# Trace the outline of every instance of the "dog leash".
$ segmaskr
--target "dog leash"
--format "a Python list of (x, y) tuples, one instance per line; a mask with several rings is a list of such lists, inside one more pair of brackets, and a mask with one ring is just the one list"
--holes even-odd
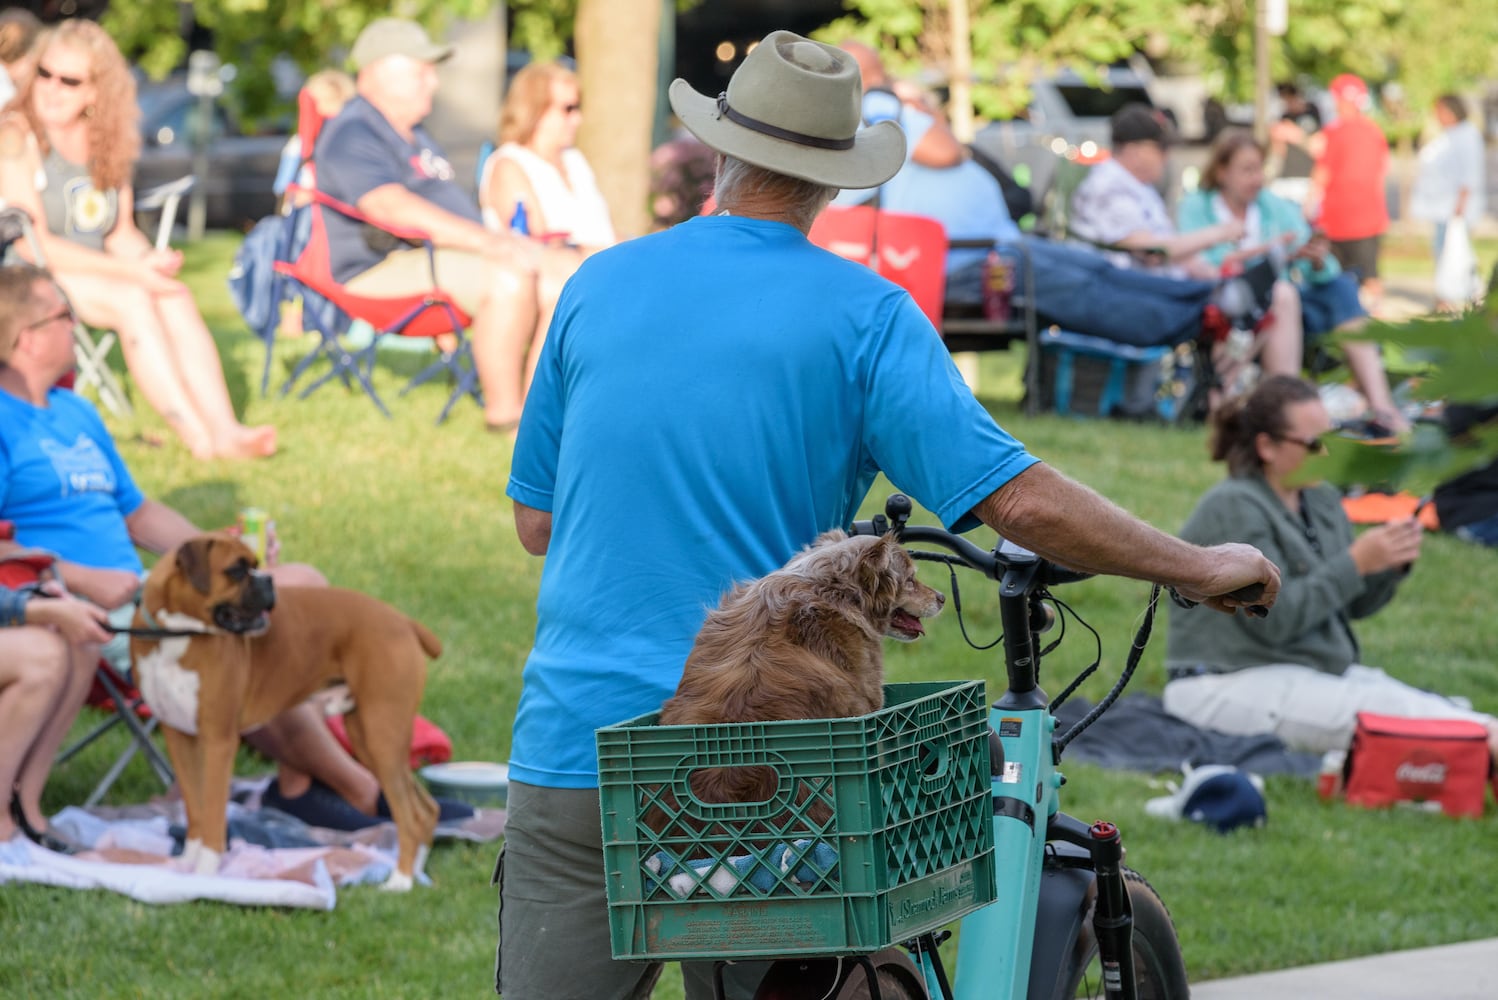
[(197, 628), (187, 629), (173, 629), (162, 626), (142, 603), (137, 608), (146, 624), (145, 628), (139, 628), (109, 625), (104, 626), (107, 631), (117, 635), (121, 634), (144, 639), (155, 640), (174, 638), (188, 638), (200, 635), (220, 635), (229, 634), (222, 630), (200, 623)]

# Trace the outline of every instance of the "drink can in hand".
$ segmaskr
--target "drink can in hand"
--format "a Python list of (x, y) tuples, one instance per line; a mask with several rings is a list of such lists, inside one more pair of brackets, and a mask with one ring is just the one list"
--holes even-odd
[(238, 525), (242, 542), (255, 552), (261, 565), (265, 566), (268, 553), (268, 534), (269, 518), (266, 510), (256, 507), (245, 507), (238, 514)]

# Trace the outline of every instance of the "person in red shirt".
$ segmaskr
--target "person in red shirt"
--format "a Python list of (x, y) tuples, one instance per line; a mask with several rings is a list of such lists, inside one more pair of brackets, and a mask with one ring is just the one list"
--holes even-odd
[(1390, 224), (1384, 191), (1389, 161), (1388, 144), (1380, 128), (1362, 112), (1370, 96), (1366, 84), (1357, 76), (1342, 73), (1329, 84), (1338, 117), (1314, 137), (1316, 160), (1306, 204), (1308, 218), (1330, 239), (1332, 251), (1344, 270), (1357, 273), (1370, 310), (1382, 293), (1377, 269), (1381, 238)]

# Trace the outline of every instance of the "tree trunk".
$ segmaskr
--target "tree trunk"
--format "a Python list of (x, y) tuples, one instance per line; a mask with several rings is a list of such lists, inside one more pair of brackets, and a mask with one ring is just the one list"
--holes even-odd
[(657, 85), (659, 30), (662, 5), (659, 0), (579, 0), (574, 37), (585, 110), (578, 143), (593, 168), (621, 239), (648, 231), (649, 162)]

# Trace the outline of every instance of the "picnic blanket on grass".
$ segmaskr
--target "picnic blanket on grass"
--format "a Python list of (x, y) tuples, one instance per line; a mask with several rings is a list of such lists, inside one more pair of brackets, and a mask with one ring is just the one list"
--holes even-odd
[[(159, 798), (145, 804), (125, 807), (65, 808), (50, 820), (54, 828), (88, 849), (75, 856), (56, 854), (20, 838), (0, 845), (0, 883), (31, 882), (67, 888), (109, 890), (149, 904), (209, 900), (244, 905), (334, 909), (338, 887), (382, 883), (394, 868), (397, 842), (395, 825), (387, 821), (353, 833), (314, 827), (258, 803), (269, 778), (236, 781), (228, 811), (230, 844), (214, 876), (186, 871), (179, 857), (186, 825), (181, 802)], [(461, 822), (439, 825), (435, 837), (478, 842), (494, 841), (504, 834), (505, 810), (482, 809)]]

